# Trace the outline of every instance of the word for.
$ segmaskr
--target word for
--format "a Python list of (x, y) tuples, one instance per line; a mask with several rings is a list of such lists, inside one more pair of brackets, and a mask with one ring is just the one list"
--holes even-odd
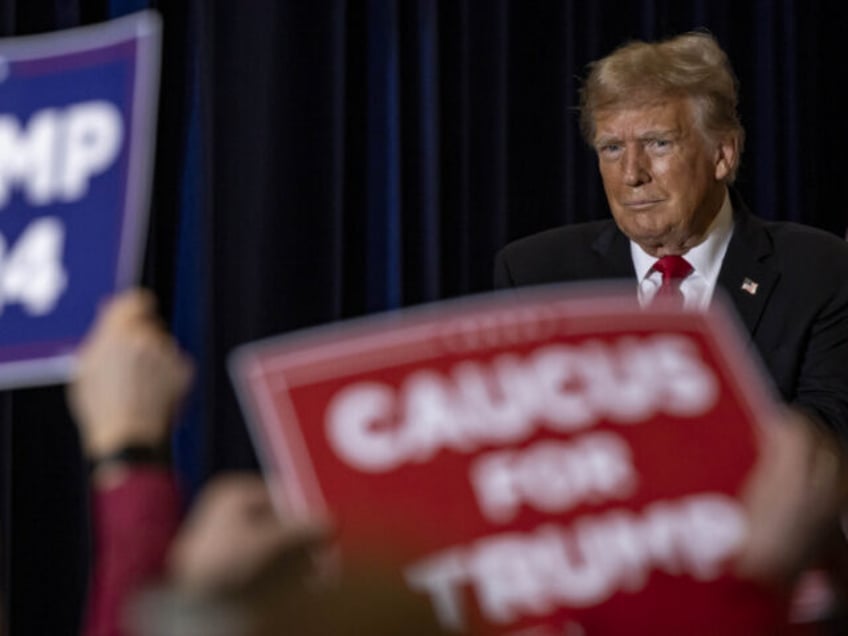
[(699, 494), (673, 501), (656, 501), (640, 513), (616, 510), (592, 517), (580, 517), (569, 529), (550, 524), (541, 526), (531, 533), (505, 533), (480, 539), (468, 546), (449, 548), (411, 566), (406, 572), (407, 581), (414, 588), (428, 595), (444, 628), (459, 630), (465, 629), (465, 587), (470, 586), (483, 618), (495, 624), (509, 624), (521, 618), (546, 615), (561, 607), (581, 608), (597, 605), (619, 591), (636, 592), (644, 587), (652, 569), (675, 575), (687, 574), (699, 580), (712, 580), (720, 574), (726, 561), (738, 548), (746, 531), (744, 515), (733, 499), (718, 494)]
[(554, 344), (543, 346), (523, 357), (511, 353), (497, 356), (489, 362), (463, 361), (445, 373), (426, 369), (409, 375), (399, 388), (373, 381), (355, 383), (340, 390), (328, 404), (325, 423), (329, 442), (341, 459), (362, 472), (382, 472), (392, 470), (407, 462), (426, 462), (442, 449), (468, 453), (489, 444), (512, 444), (528, 438), (540, 425), (559, 432), (573, 432), (592, 426), (602, 419), (621, 424), (637, 424), (661, 413), (683, 418), (701, 415), (714, 405), (718, 391), (717, 379), (701, 358), (696, 343), (682, 335), (658, 334), (642, 338), (623, 337), (613, 342), (593, 340), (574, 345)]
[(523, 503), (546, 513), (562, 512), (581, 503), (600, 503), (613, 498), (624, 499), (634, 491), (638, 478), (632, 463), (631, 451), (627, 443), (612, 433), (595, 432), (584, 434), (571, 443), (551, 440), (539, 441), (525, 449), (506, 449), (486, 453), (473, 462), (470, 472), (471, 483), (481, 511), (492, 522), (503, 523), (513, 520)]
[(30, 117), (24, 128), (13, 115), (0, 115), (0, 209), (8, 203), (13, 185), (21, 187), (28, 202), (36, 207), (58, 202), (71, 202), (81, 199), (88, 191), (89, 182), (94, 175), (104, 172), (118, 156), (123, 140), (123, 122), (117, 106), (105, 101), (89, 101), (62, 108), (48, 108), (37, 111)]
[(67, 275), (63, 267), (62, 260), (65, 233), (63, 225), (59, 219), (52, 217), (45, 217), (31, 222), (18, 238), (12, 247), (8, 248), (6, 240), (0, 233), (0, 314), (7, 304), (20, 303), (26, 312), (34, 316), (41, 316), (51, 312), (67, 286)]

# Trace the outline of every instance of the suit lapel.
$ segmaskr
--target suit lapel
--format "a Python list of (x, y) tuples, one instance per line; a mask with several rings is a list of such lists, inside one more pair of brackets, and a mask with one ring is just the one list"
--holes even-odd
[(609, 220), (598, 235), (592, 246), (593, 250), (600, 256), (600, 261), (605, 269), (600, 277), (608, 278), (635, 279), (635, 272), (630, 252), (630, 243), (626, 236), (621, 232), (613, 221)]
[(748, 331), (753, 335), (776, 283), (780, 274), (771, 266), (770, 261), (773, 251), (773, 245), (763, 222), (753, 216), (736, 193), (731, 190), (734, 213), (735, 228), (719, 274), (718, 283), (727, 294)]
[[(772, 242), (763, 222), (752, 214), (736, 192), (731, 187), (731, 199), (734, 211), (734, 231), (719, 274), (718, 285), (722, 287), (749, 333), (753, 335), (759, 322), (769, 298), (779, 278), (779, 274), (770, 263), (773, 250)], [(594, 251), (599, 255), (603, 270), (597, 272), (599, 278), (609, 278), (636, 279), (628, 240), (611, 219), (599, 233), (592, 246)]]

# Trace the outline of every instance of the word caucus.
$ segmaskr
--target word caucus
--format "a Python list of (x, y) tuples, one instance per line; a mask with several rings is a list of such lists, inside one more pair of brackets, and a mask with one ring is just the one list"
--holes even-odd
[(376, 382), (357, 382), (340, 390), (328, 404), (325, 421), (327, 437), (336, 454), (351, 467), (364, 472), (388, 472), (406, 463), (427, 462), (443, 448), (467, 454), (489, 445), (514, 444), (531, 437), (540, 426), (560, 433), (574, 433), (594, 425), (603, 419), (618, 424), (637, 424), (661, 413), (678, 417), (695, 417), (708, 411), (717, 402), (718, 381), (702, 360), (696, 344), (683, 335), (659, 334), (640, 338), (627, 336), (612, 342), (589, 340), (579, 344), (548, 344), (522, 357), (512, 353), (502, 354), (487, 362), (462, 361), (445, 374), (429, 369), (410, 374), (399, 388)]

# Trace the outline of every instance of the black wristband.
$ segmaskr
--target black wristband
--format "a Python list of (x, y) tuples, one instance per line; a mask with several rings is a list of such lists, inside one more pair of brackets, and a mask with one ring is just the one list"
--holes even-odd
[(89, 460), (89, 472), (93, 472), (101, 467), (109, 465), (144, 466), (156, 466), (167, 467), (171, 462), (170, 449), (166, 444), (160, 447), (143, 445), (129, 445), (105, 455)]

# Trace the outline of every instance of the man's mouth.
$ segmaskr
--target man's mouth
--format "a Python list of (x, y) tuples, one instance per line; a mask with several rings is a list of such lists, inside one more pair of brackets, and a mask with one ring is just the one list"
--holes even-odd
[(642, 209), (646, 209), (657, 205), (658, 204), (663, 202), (663, 199), (641, 199), (634, 201), (630, 201), (623, 203), (623, 206), (629, 209), (633, 209), (637, 210)]

